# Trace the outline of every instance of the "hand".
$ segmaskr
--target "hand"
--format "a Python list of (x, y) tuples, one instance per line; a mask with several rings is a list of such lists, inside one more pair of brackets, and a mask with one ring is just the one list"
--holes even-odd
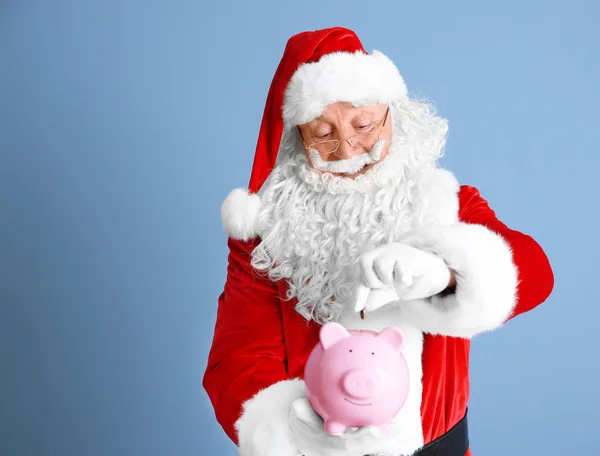
[(374, 443), (381, 435), (379, 428), (372, 426), (357, 428), (347, 429), (345, 433), (339, 436), (333, 436), (325, 433), (323, 420), (313, 409), (307, 398), (300, 398), (293, 402), (290, 414), (290, 426), (291, 432), (301, 454), (305, 456), (362, 456), (369, 453)]
[(370, 295), (377, 291), (393, 288), (399, 299), (406, 300), (423, 299), (437, 294), (446, 289), (451, 282), (453, 276), (450, 270), (441, 258), (431, 253), (400, 243), (393, 243), (381, 246), (361, 256), (358, 261), (356, 266), (359, 283), (356, 294), (355, 311), (365, 310), (374, 310), (392, 300), (388, 290), (386, 299), (375, 299)]

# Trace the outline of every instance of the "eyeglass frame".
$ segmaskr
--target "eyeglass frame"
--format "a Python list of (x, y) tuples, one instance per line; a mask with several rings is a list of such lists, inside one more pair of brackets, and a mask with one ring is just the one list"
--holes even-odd
[[(351, 147), (355, 147), (350, 140), (356, 137), (374, 133), (372, 131), (366, 132), (361, 133), (350, 136), (346, 138), (339, 139), (327, 140), (320, 142), (316, 142), (306, 145), (299, 126), (297, 126), (303, 144), (305, 148), (310, 149), (315, 145), (336, 142), (338, 143), (336, 149), (330, 152), (321, 152), (317, 150), (320, 154), (327, 155), (333, 154), (338, 151), (343, 141), (348, 141)], [(377, 134), (377, 140), (375, 143), (379, 140), (382, 133), (385, 127), (389, 113), (390, 109), (388, 105), (380, 130)]]

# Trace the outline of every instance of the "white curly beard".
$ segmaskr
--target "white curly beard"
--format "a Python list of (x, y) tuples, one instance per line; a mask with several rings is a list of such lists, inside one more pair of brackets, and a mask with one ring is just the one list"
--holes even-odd
[(260, 218), (261, 242), (252, 253), (252, 264), (256, 269), (266, 271), (273, 281), (285, 279), (289, 285), (287, 298), (297, 298), (296, 310), (306, 318), (322, 323), (338, 319), (344, 307), (352, 303), (354, 291), (351, 269), (358, 257), (363, 253), (381, 244), (396, 241), (408, 230), (425, 223), (421, 218), (423, 202), (419, 196), (421, 188), (428, 185), (444, 146), (447, 127), (445, 120), (436, 117), (428, 106), (413, 102), (390, 106), (393, 124), (393, 136), (388, 155), (365, 173), (354, 178), (335, 176), (312, 169), (309, 165), (295, 129), (286, 129), (282, 141), (278, 163), (260, 192), (263, 203)]

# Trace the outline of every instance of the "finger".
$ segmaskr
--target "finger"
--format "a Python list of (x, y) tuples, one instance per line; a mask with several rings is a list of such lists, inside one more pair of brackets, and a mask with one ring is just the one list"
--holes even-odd
[(400, 284), (406, 287), (410, 287), (413, 283), (413, 275), (411, 271), (404, 264), (403, 266), (400, 262), (396, 262), (394, 269), (394, 274), (396, 283)]
[(365, 308), (366, 311), (373, 311), (378, 309), (390, 303), (399, 299), (399, 296), (394, 287), (389, 287), (380, 289), (371, 290)]
[(356, 293), (355, 312), (359, 312), (365, 309), (368, 300), (369, 294), (371, 289), (361, 284), (359, 284), (357, 288)]
[(417, 276), (414, 280), (413, 286), (407, 291), (407, 295), (406, 299), (412, 300), (417, 299), (421, 299), (428, 298), (439, 292), (440, 290), (432, 288), (431, 284), (428, 283), (425, 276)]
[(374, 270), (378, 278), (383, 284), (388, 285), (392, 285), (394, 282), (394, 274), (396, 261), (392, 258), (388, 258), (384, 257), (377, 259), (374, 263)]
[(412, 289), (409, 287), (407, 287), (401, 283), (398, 284), (394, 286), (395, 290), (398, 295), (400, 300), (405, 300), (409, 299), (409, 295), (412, 293)]
[(307, 398), (302, 398), (295, 400), (292, 404), (292, 410), (297, 420), (305, 423), (311, 426), (318, 426), (322, 425), (322, 421), (319, 415), (315, 412)]
[(362, 281), (364, 285), (370, 288), (380, 288), (385, 285), (381, 282), (374, 269), (374, 263), (375, 257), (367, 254), (362, 256), (359, 260), (360, 268), (362, 275)]
[(432, 291), (424, 276), (416, 276), (413, 281), (413, 285), (409, 288), (405, 288), (404, 299), (409, 300), (422, 299), (430, 297), (438, 292)]

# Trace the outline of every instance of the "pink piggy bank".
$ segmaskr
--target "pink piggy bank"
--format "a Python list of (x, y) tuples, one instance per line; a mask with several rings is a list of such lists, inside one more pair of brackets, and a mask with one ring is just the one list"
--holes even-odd
[(365, 330), (347, 330), (339, 323), (327, 323), (320, 329), (320, 341), (310, 354), (305, 367), (305, 382), (309, 400), (316, 413), (323, 418), (326, 433), (332, 435), (342, 435), (348, 427), (376, 426), (381, 430), (382, 434), (386, 434), (390, 422), (402, 408), (408, 395), (409, 379), (407, 363), (402, 353), (403, 335), (399, 328), (389, 327), (379, 333)]

